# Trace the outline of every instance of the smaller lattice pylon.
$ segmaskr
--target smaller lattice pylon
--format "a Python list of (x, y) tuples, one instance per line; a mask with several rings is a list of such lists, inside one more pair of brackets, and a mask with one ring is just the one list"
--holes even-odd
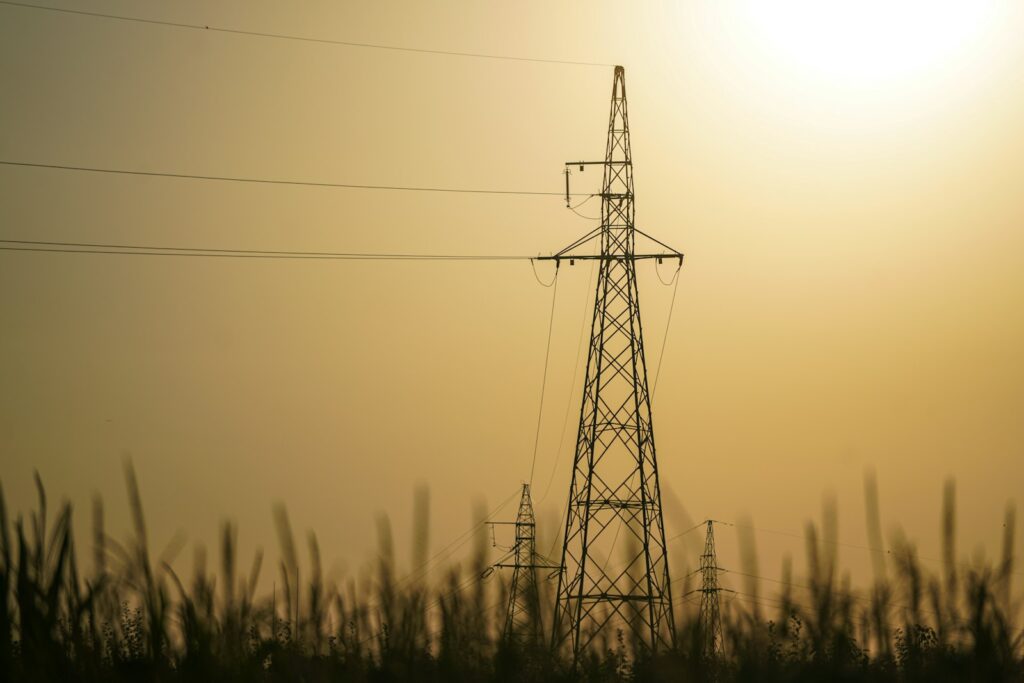
[(706, 538), (704, 550), (701, 556), (699, 570), (702, 580), (699, 616), (699, 623), (701, 642), (701, 654), (705, 661), (712, 662), (719, 660), (723, 653), (723, 642), (720, 611), (720, 594), (723, 590), (719, 585), (718, 578), (719, 566), (718, 568), (714, 536), (713, 520), (706, 520)]
[(529, 484), (524, 483), (516, 522), (489, 522), (493, 525), (511, 525), (515, 526), (515, 543), (504, 557), (492, 565), (490, 571), (496, 568), (513, 569), (509, 590), (508, 603), (502, 635), (503, 641), (537, 645), (543, 642), (543, 629), (541, 617), (539, 589), (537, 579), (537, 570), (548, 569), (553, 570), (560, 569), (560, 566), (545, 559), (536, 552), (536, 526)]

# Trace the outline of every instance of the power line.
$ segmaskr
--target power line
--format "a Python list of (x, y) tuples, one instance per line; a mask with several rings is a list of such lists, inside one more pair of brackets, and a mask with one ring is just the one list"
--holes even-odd
[(580, 61), (524, 57), (468, 52), (429, 49), (339, 40), (266, 32), (246, 30), (183, 22), (178, 22), (46, 6), (4, 0), (0, 0), (0, 4), (15, 7), (145, 24), (166, 26), (175, 28), (192, 29), (238, 35), (353, 47), (436, 55), (511, 61), (599, 67), (610, 67), (616, 65), (610, 64)]
[[(764, 528), (742, 523), (714, 520), (718, 523), (729, 526), (746, 528), (754, 531), (790, 537), (802, 540), (807, 540), (806, 534)], [(885, 555), (892, 554), (892, 551), (883, 549), (819, 538), (818, 542), (828, 545), (864, 550)]]
[[(544, 493), (541, 499), (542, 502), (547, 496), (552, 484), (562, 452), (562, 448), (568, 427), (568, 421), (572, 404), (572, 390), (575, 385), (581, 359), (589, 307), (588, 297), (584, 296), (584, 310), (579, 339), (576, 360), (574, 366), (573, 377), (570, 384), (570, 390), (559, 445), (556, 451), (555, 458)], [(594, 280), (596, 269), (592, 261), (589, 273), (587, 291)], [(558, 520), (566, 520), (568, 513), (569, 500), (567, 497), (562, 512)], [(560, 539), (557, 532), (553, 539), (552, 546), (549, 550), (548, 556), (552, 555)]]
[[(663, 366), (663, 362), (673, 314), (679, 282), (679, 276), (682, 265), (682, 261), (680, 261), (673, 277), (675, 282), (671, 299), (658, 362), (651, 391), (652, 399), (656, 391), (661, 370)], [(655, 263), (655, 270), (660, 280), (661, 276)]]
[[(418, 569), (394, 584), (393, 589), (399, 590), (425, 577), (429, 570), (431, 565), (440, 559), (445, 558), (469, 541), (473, 532), (484, 526), (487, 522), (498, 514), (516, 495), (518, 490), (507, 498), (483, 518), (457, 537), (436, 553)], [(478, 575), (472, 574), (449, 592), (439, 594), (435, 600), (424, 606), (424, 611), (428, 611), (438, 605), (446, 598), (455, 595), (471, 584), (481, 579)], [(374, 633), (359, 642), (363, 644), (382, 635), (379, 633)]]
[(702, 521), (694, 526), (671, 537), (665, 540), (667, 542), (672, 541), (684, 536), (697, 529), (705, 526), (706, 521)]
[(433, 565), (440, 560), (448, 557), (455, 551), (459, 549), (472, 538), (473, 533), (484, 526), (487, 522), (495, 517), (519, 492), (516, 490), (489, 512), (484, 518), (478, 521), (438, 551), (434, 555), (404, 578), (396, 582), (394, 588), (397, 590), (426, 576)]
[[(442, 603), (446, 599), (458, 595), (464, 589), (481, 580), (478, 575), (470, 574), (466, 579), (449, 591), (443, 593), (439, 593), (435, 599), (423, 606), (424, 613), (428, 613), (433, 609)], [(374, 632), (358, 641), (358, 645), (363, 645), (373, 640), (386, 637), (386, 632), (383, 627), (379, 630)], [(432, 633), (431, 637), (437, 635)]]
[(223, 258), (287, 259), (292, 260), (340, 260), (363, 261), (484, 261), (507, 260), (529, 260), (529, 257), (477, 256), (449, 255), (389, 255), (367, 254), (344, 256), (317, 255), (303, 256), (279, 254), (213, 253), (194, 252), (105, 250), (87, 249), (34, 247), (12, 247), (0, 246), (0, 251), (108, 255), (193, 257)]
[(95, 254), (141, 256), (164, 256), (187, 257), (316, 260), (390, 261), (517, 261), (532, 260), (529, 256), (503, 255), (430, 254), (350, 252), (282, 251), (131, 245), (113, 244), (19, 240), (0, 239), (0, 245), (18, 245), (14, 246), (0, 246), (1, 251), (18, 251), (42, 253)]
[[(902, 552), (886, 549), (850, 543), (818, 537), (816, 542), (826, 545), (862, 550), (877, 554), (890, 556), (894, 555), (899, 556)], [(805, 534), (800, 534), (795, 532), (764, 528), (742, 523), (714, 520), (717, 523), (729, 526), (746, 528), (755, 531), (789, 537), (805, 541), (809, 538)], [(921, 555), (913, 550), (912, 555), (913, 559), (936, 563), (945, 562), (937, 558)], [(963, 560), (955, 562), (962, 567), (970, 569), (973, 565)], [(1024, 572), (1012, 571), (1013, 574), (1024, 576)]]
[(539, 196), (565, 196), (560, 192), (545, 192), (510, 190), (477, 189), (433, 187), (359, 184), (238, 177), (135, 170), (39, 163), (4, 160), (0, 160), (0, 164), (10, 166), (123, 175), (247, 183), (318, 187), (354, 189), (428, 192)]
[[(584, 338), (588, 316), (589, 304), (585, 295), (583, 319), (581, 323), (580, 337), (578, 345), (577, 357), (575, 362), (573, 376), (570, 386), (570, 393), (561, 434), (559, 445), (556, 451), (556, 456), (541, 502), (546, 498), (551, 487), (561, 455), (568, 424), (569, 412), (572, 405), (572, 389), (575, 385), (581, 358)], [(592, 261), (589, 273), (587, 291), (594, 280), (595, 266)], [(560, 539), (556, 532), (552, 544), (547, 556), (552, 555)], [(569, 500), (567, 497), (563, 510), (558, 520), (567, 519)]]
[[(534, 257), (513, 255), (430, 254), (400, 253), (304, 251), (239, 249), (140, 245), (84, 242), (74, 242), (0, 239), (0, 244), (39, 245), (41, 249), (23, 249), (28, 251), (47, 250), (52, 247), (59, 247), (63, 249), (51, 249), (57, 251), (89, 253), (122, 253), (132, 255), (234, 256), (242, 257), (295, 258), (303, 257), (360, 260), (532, 260)], [(11, 246), (8, 250), (21, 250)], [(174, 252), (166, 254), (161, 252)]]
[(550, 355), (553, 326), (557, 299), (558, 279), (558, 265), (556, 262), (556, 270), (553, 282), (552, 302), (549, 320), (549, 327), (548, 331), (540, 397), (533, 454), (532, 458), (529, 482), (532, 487), (539, 444), (539, 439), (541, 430), (543, 410)]
[(531, 259), (531, 268), (534, 276), (539, 285), (546, 288), (550, 288), (555, 285), (555, 281), (557, 277), (558, 272), (557, 265), (556, 266), (555, 275), (550, 282), (544, 282), (537, 273), (535, 261)]
[(585, 199), (578, 203), (574, 206), (570, 205), (567, 205), (567, 208), (572, 212), (579, 217), (589, 220), (601, 220), (601, 216), (595, 217), (591, 217), (581, 213), (576, 210), (585, 204), (596, 195), (590, 195)]
[[(588, 319), (589, 304), (588, 297), (584, 296), (584, 307), (578, 344), (577, 355), (573, 368), (573, 375), (570, 383), (570, 387), (566, 409), (563, 420), (563, 425), (560, 431), (560, 440), (555, 453), (555, 457), (544, 492), (539, 501), (538, 505), (545, 500), (550, 490), (558, 466), (569, 425), (570, 412), (573, 405), (573, 391), (575, 387), (579, 369), (586, 329), (586, 323)], [(589, 291), (593, 278), (595, 270), (594, 262), (591, 263), (588, 279), (587, 291)]]

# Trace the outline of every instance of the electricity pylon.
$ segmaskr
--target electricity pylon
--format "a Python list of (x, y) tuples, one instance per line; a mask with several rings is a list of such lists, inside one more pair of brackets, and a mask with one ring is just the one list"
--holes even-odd
[[(598, 228), (548, 259), (599, 260), (599, 269), (577, 441), (570, 487), (552, 639), (556, 650), (569, 642), (575, 661), (603, 629), (614, 624), (630, 641), (650, 650), (673, 646), (675, 638), (668, 564), (635, 267), (636, 260), (669, 258), (682, 264), (683, 256), (634, 227), (634, 189), (624, 70), (615, 67), (606, 150), (604, 161), (570, 162), (565, 166), (602, 165), (601, 223)], [(637, 254), (634, 247), (637, 233), (666, 248), (668, 253)], [(581, 254), (578, 248), (599, 239), (600, 254)], [(612, 569), (608, 566), (621, 556), (625, 564)]]
[(515, 544), (505, 558), (494, 564), (494, 568), (511, 568), (513, 572), (510, 586), (508, 603), (502, 636), (505, 642), (513, 641), (523, 644), (538, 645), (543, 639), (543, 634), (536, 569), (558, 569), (559, 565), (547, 561), (536, 552), (535, 519), (530, 492), (530, 485), (524, 482), (516, 522), (491, 522), (492, 526), (506, 524), (515, 526)]
[(718, 566), (714, 539), (713, 520), (707, 520), (706, 538), (704, 551), (700, 559), (700, 572), (702, 580), (699, 620), (702, 656), (707, 663), (714, 663), (721, 657), (723, 644), (720, 614), (720, 595), (721, 589), (718, 582)]

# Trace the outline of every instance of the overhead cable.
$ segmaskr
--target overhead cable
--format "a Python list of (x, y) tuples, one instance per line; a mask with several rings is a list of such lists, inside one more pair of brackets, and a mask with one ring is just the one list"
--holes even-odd
[(558, 266), (556, 262), (556, 269), (552, 284), (553, 290), (550, 316), (541, 386), (534, 447), (530, 471), (529, 483), (532, 490), (541, 429), (544, 403), (550, 355), (553, 326), (556, 308), (558, 284)]
[(391, 261), (515, 261), (532, 260), (533, 257), (512, 255), (447, 254), (352, 252), (303, 251), (280, 251), (245, 249), (231, 249), (195, 247), (152, 246), (123, 244), (0, 239), (0, 250), (15, 251), (148, 256), (164, 256), (230, 258), (299, 259)]
[(215, 181), (335, 188), (374, 190), (482, 194), (507, 195), (556, 196), (563, 197), (564, 193), (512, 190), (411, 186), (360, 184), (243, 177), (194, 174), (128, 169), (122, 169), (29, 162), (8, 160), (0, 160), (0, 165), (59, 170), (110, 174)]
[[(663, 336), (661, 348), (659, 353), (658, 364), (655, 372), (654, 379), (651, 389), (651, 399), (653, 400), (657, 388), (660, 375), (663, 365), (664, 356), (671, 326), (672, 316), (674, 310), (679, 283), (679, 276), (683, 262), (680, 261), (673, 277), (674, 283), (669, 309)], [(656, 263), (655, 268), (660, 281), (661, 276)], [(671, 280), (667, 283), (662, 280), (663, 284), (672, 284)]]
[(145, 24), (166, 26), (175, 28), (200, 30), (220, 33), (286, 40), (351, 47), (436, 55), (512, 61), (595, 67), (610, 67), (616, 65), (611, 64), (570, 60), (551, 59), (421, 48), (320, 38), (287, 34), (247, 30), (203, 24), (153, 19), (25, 3), (8, 0), (0, 0), (0, 4), (14, 7)]

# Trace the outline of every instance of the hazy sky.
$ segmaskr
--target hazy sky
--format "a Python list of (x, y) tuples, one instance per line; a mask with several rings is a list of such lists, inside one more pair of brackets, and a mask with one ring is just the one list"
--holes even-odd
[[(668, 536), (707, 516), (798, 533), (832, 491), (839, 504), (840, 541), (866, 545), (862, 489), (865, 467), (878, 470), (884, 527), (900, 524), (928, 556), (937, 557), (942, 480), (957, 479), (960, 549), (995, 554), (1005, 505), (1024, 491), (1024, 201), (1024, 7), (1017, 2), (779, 3), (205, 2), (52, 2), (56, 5), (155, 19), (358, 42), (626, 65), (639, 227), (687, 253), (653, 407)], [(316, 529), (328, 563), (358, 567), (374, 556), (376, 514), (392, 515), (401, 561), (407, 563), (413, 492), (418, 483), (431, 487), (432, 553), (470, 526), (473, 500), (495, 506), (529, 477), (552, 292), (537, 285), (528, 263), (372, 263), (166, 258), (0, 252), (0, 476), (10, 507), (26, 511), (33, 502), (32, 469), (38, 468), (52, 496), (72, 499), (85, 532), (90, 496), (102, 493), (115, 535), (129, 528), (120, 462), (129, 453), (138, 471), (154, 547), (182, 530), (192, 542), (211, 543), (222, 518), (238, 520), (243, 550), (275, 547), (270, 505), (283, 500), (297, 530)], [(0, 6), (0, 160), (328, 182), (561, 191), (563, 161), (602, 155), (613, 69), (406, 53), (202, 31)], [(553, 197), (383, 192), (118, 176), (0, 166), (0, 238), (263, 249), (490, 254), (550, 254), (594, 226)], [(589, 291), (589, 265), (561, 272), (535, 484), (539, 515), (552, 524), (565, 502), (582, 376), (572, 383)], [(639, 267), (649, 366), (656, 368), (672, 295), (647, 262)], [(800, 539), (759, 533), (762, 575), (776, 576), (783, 552), (803, 558)], [(726, 529), (718, 540), (724, 566), (737, 566), (736, 537)], [(844, 547), (840, 561), (858, 573), (867, 565), (865, 553)], [(596, 190), (597, 169), (572, 178), (581, 191)], [(692, 546), (677, 540), (675, 566), (696, 560)]]

